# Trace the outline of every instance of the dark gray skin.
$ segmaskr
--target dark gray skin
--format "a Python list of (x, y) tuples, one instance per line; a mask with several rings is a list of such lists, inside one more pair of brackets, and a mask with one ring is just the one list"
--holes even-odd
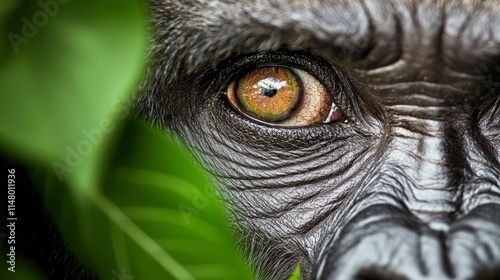
[[(500, 2), (496, 0), (476, 1), (374, 1), (343, 0), (337, 1), (259, 0), (253, 1), (205, 0), (165, 1), (150, 1), (156, 32), (148, 81), (136, 106), (139, 113), (157, 124), (174, 131), (189, 144), (195, 154), (212, 175), (231, 214), (231, 219), (249, 258), (262, 279), (286, 279), (299, 261), (306, 279), (500, 279), (500, 98)], [(348, 123), (319, 124), (297, 128), (279, 127), (256, 122), (233, 109), (225, 95), (227, 87), (241, 71), (264, 64), (283, 65), (303, 69), (318, 79), (330, 92), (334, 101), (346, 116)]]

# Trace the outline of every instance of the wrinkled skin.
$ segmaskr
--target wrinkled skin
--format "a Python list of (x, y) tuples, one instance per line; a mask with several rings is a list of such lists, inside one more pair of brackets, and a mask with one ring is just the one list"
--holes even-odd
[[(212, 174), (229, 211), (236, 231), (261, 277), (265, 279), (286, 279), (300, 261), (306, 279), (500, 279), (500, 118), (499, 111), (500, 75), (500, 2), (496, 0), (470, 1), (341, 0), (337, 1), (259, 0), (254, 1), (202, 0), (169, 1), (150, 1), (157, 34), (152, 52), (153, 62), (141, 97), (136, 104), (137, 111), (157, 124), (174, 131), (189, 144), (193, 152)], [(289, 65), (308, 71), (329, 89), (334, 101), (347, 117), (348, 123), (319, 124), (297, 128), (278, 127), (255, 122), (234, 110), (223, 93), (239, 70), (267, 63)]]

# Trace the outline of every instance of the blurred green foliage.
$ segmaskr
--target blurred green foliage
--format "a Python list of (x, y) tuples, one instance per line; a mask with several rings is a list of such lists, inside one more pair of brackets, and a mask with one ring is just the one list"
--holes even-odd
[(103, 279), (112, 276), (112, 271), (123, 271), (140, 279), (253, 279), (251, 271), (238, 253), (225, 223), (224, 213), (213, 196), (208, 180), (198, 167), (185, 154), (173, 140), (143, 124), (128, 121), (114, 145), (107, 150), (109, 154), (108, 160), (103, 166), (103, 175), (97, 189), (81, 188), (77, 185), (59, 185), (57, 177), (42, 168), (35, 172), (36, 181), (42, 183), (39, 190), (45, 202), (69, 243), (84, 262), (94, 268)]
[[(26, 262), (19, 257), (16, 257), (16, 268), (14, 273), (10, 272), (4, 265), (0, 271), (0, 279), (11, 280), (40, 280), (44, 279), (36, 268)], [(3, 250), (0, 250), (0, 252), (2, 255), (7, 253)]]
[(0, 6), (1, 33), (0, 48), (0, 80), (2, 99), (0, 103), (0, 128), (1, 144), (12, 149), (26, 158), (39, 160), (54, 159), (63, 160), (67, 154), (66, 148), (77, 145), (83, 136), (81, 131), (98, 127), (103, 120), (112, 117), (114, 113), (112, 109), (117, 101), (129, 95), (133, 86), (138, 82), (139, 74), (143, 69), (147, 48), (146, 42), (147, 38), (145, 14), (141, 1), (135, 0), (39, 0), (35, 1), (3, 0)]

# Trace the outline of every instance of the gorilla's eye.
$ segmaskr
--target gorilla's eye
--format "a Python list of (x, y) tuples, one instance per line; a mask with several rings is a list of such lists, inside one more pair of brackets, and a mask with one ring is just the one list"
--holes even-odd
[(227, 91), (227, 95), (231, 104), (240, 112), (250, 117), (267, 123), (284, 126), (301, 126), (319, 123), (328, 123), (342, 121), (344, 117), (343, 113), (332, 102), (329, 94), (323, 85), (316, 79), (306, 72), (298, 69), (279, 66), (267, 66), (257, 68), (245, 73), (230, 84)]

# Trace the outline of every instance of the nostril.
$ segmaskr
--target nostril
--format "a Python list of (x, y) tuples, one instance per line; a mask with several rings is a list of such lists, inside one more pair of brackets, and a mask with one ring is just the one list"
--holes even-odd
[(407, 278), (387, 270), (388, 269), (380, 268), (369, 268), (361, 270), (356, 276), (355, 276), (353, 280), (407, 280)]

